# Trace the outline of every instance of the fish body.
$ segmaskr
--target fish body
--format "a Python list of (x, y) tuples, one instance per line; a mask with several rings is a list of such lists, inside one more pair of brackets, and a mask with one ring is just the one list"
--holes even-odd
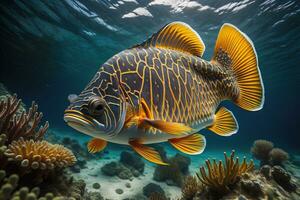
[(123, 51), (115, 55), (104, 63), (94, 77), (82, 92), (77, 96), (73, 96), (70, 106), (66, 109), (64, 119), (72, 127), (95, 138), (88, 145), (89, 151), (93, 153), (102, 150), (108, 142), (130, 145), (134, 150), (145, 158), (158, 164), (165, 164), (156, 150), (146, 146), (148, 144), (169, 141), (176, 149), (189, 154), (199, 154), (204, 150), (206, 143), (205, 137), (198, 133), (201, 129), (206, 128), (217, 134), (224, 136), (229, 136), (237, 132), (238, 126), (235, 118), (231, 112), (225, 108), (217, 109), (222, 100), (230, 100), (239, 106), (247, 110), (261, 110), (264, 100), (264, 91), (255, 50), (251, 41), (247, 36), (232, 25), (226, 24), (222, 27), (217, 40), (214, 54), (211, 61), (207, 61), (202, 58), (205, 46), (199, 35), (189, 26), (181, 22), (173, 22), (164, 27), (145, 42)]

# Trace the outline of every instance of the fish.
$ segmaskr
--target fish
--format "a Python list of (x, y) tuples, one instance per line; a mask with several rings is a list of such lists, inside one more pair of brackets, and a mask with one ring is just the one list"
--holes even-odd
[(250, 38), (244, 33), (232, 24), (226, 23), (222, 25), (217, 38), (212, 58), (208, 61), (203, 59), (205, 45), (201, 38), (195, 30), (184, 22), (176, 21), (164, 26), (157, 32), (143, 42), (124, 50), (108, 59), (100, 68), (92, 79), (78, 96), (72, 96), (70, 104), (64, 112), (64, 121), (70, 126), (76, 130), (92, 137), (87, 146), (89, 152), (94, 153), (100, 152), (107, 146), (108, 142), (131, 146), (133, 150), (147, 160), (160, 165), (168, 165), (161, 157), (157, 150), (149, 144), (168, 142), (178, 151), (191, 155), (197, 155), (202, 153), (206, 146), (206, 140), (204, 135), (200, 133), (203, 128), (221, 136), (230, 136), (237, 133), (239, 127), (236, 119), (232, 112), (219, 103), (228, 100), (247, 111), (257, 111), (263, 108), (264, 100), (264, 88), (255, 48)]

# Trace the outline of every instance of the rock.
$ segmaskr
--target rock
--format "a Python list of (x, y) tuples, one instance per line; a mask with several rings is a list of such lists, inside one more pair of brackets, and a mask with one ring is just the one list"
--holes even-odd
[(127, 188), (131, 188), (131, 185), (128, 181), (125, 185)]
[(81, 158), (80, 158), (78, 159), (77, 160), (76, 165), (77, 165), (82, 169), (87, 168), (86, 165), (87, 164), (86, 160), (85, 160)]
[(260, 182), (256, 180), (241, 180), (241, 187), (244, 192), (249, 195), (253, 197), (259, 197), (263, 195), (263, 189)]
[(140, 172), (137, 170), (133, 169), (132, 171), (132, 175), (135, 177), (139, 177), (140, 176)]
[(170, 186), (176, 186), (176, 182), (175, 184), (174, 181), (169, 179), (167, 181), (166, 179), (166, 184)]
[(94, 189), (98, 189), (102, 186), (98, 183), (95, 183), (92, 185)]
[(122, 168), (122, 170), (118, 173), (118, 177), (121, 179), (130, 179), (133, 175), (129, 169), (127, 168)]
[(101, 169), (102, 173), (108, 176), (113, 176), (118, 175), (118, 174), (120, 170), (119, 164), (116, 162), (111, 162), (109, 163), (104, 165)]
[(147, 197), (149, 197), (155, 193), (157, 193), (165, 197), (165, 193), (163, 189), (161, 188), (162, 187), (154, 183), (150, 183), (144, 187), (143, 190), (143, 194)]
[(70, 170), (75, 173), (80, 173), (80, 169), (81, 170), (79, 166), (78, 165), (74, 165), (70, 167)]
[(291, 177), (291, 176), (286, 170), (279, 166), (274, 166), (271, 171), (271, 174), (274, 180), (282, 187), (286, 190), (289, 191), (295, 191), (297, 187), (295, 183), (292, 182)]
[(103, 196), (98, 192), (88, 192), (87, 195), (82, 199), (91, 200), (104, 200)]
[(264, 175), (264, 177), (266, 177), (268, 179), (272, 178), (271, 177), (271, 172), (270, 174), (271, 170), (271, 166), (267, 165), (265, 165), (260, 168), (260, 173)]
[(184, 178), (188, 173), (188, 169), (191, 162), (190, 158), (179, 154), (177, 154), (173, 157), (171, 158), (166, 162), (170, 164), (168, 165), (158, 165), (155, 170), (153, 177), (154, 180), (159, 181), (166, 181), (168, 180), (173, 182), (175, 184), (172, 184), (181, 187)]
[(123, 190), (121, 189), (117, 189), (114, 191), (118, 194), (122, 194), (123, 192)]
[(141, 157), (134, 153), (131, 153), (127, 151), (123, 151), (120, 156), (120, 162), (125, 165), (130, 166), (141, 173), (143, 173), (145, 165), (144, 161), (141, 158)]

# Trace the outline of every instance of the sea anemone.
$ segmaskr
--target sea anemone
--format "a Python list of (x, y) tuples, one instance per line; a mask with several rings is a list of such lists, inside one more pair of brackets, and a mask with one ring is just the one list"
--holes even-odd
[(274, 148), (270, 151), (269, 156), (270, 162), (273, 166), (276, 165), (282, 165), (283, 162), (288, 160), (289, 158), (289, 154), (283, 150), (279, 148)]
[(76, 161), (74, 154), (68, 149), (61, 145), (53, 144), (43, 141), (25, 140), (22, 138), (18, 139), (20, 140), (14, 141), (10, 144), (5, 152), (5, 154), (8, 158), (9, 161), (14, 161), (19, 162), (22, 167), (30, 169), (43, 169), (41, 170), (47, 169), (62, 168), (74, 165)]
[(27, 112), (23, 110), (19, 115), (17, 112), (19, 108), (21, 103), (21, 99), (18, 99), (16, 95), (7, 97), (6, 100), (0, 101), (0, 134), (7, 134), (7, 144), (10, 144), (14, 140), (16, 140), (21, 137), (25, 139), (30, 139), (39, 140), (43, 137), (49, 126), (48, 122), (45, 123), (45, 125), (38, 128), (40, 122), (43, 115), (41, 112), (37, 112), (38, 107), (36, 103), (32, 101), (32, 105)]
[(243, 161), (240, 165), (239, 160), (239, 158), (234, 159), (235, 150), (234, 152), (233, 150), (229, 158), (224, 151), (225, 163), (224, 165), (221, 159), (218, 163), (215, 159), (211, 162), (210, 160), (206, 160), (206, 166), (207, 170), (206, 171), (204, 166), (200, 167), (200, 173), (196, 173), (200, 181), (210, 189), (218, 193), (224, 193), (229, 190), (229, 186), (234, 184), (238, 181), (238, 177), (244, 173), (251, 171), (254, 169), (254, 164), (252, 159), (249, 164), (246, 161), (246, 157), (244, 157)]
[(254, 157), (259, 160), (261, 161), (261, 166), (268, 164), (269, 160), (269, 154), (272, 149), (273, 149), (274, 145), (272, 142), (265, 140), (256, 140), (255, 142), (254, 140), (253, 147), (252, 145), (251, 151)]

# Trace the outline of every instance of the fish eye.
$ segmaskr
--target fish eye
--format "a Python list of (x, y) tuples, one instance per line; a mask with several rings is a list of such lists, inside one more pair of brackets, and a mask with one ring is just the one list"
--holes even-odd
[(88, 106), (88, 110), (91, 115), (101, 115), (103, 112), (105, 107), (105, 103), (104, 100), (98, 97), (95, 97), (91, 99)]

